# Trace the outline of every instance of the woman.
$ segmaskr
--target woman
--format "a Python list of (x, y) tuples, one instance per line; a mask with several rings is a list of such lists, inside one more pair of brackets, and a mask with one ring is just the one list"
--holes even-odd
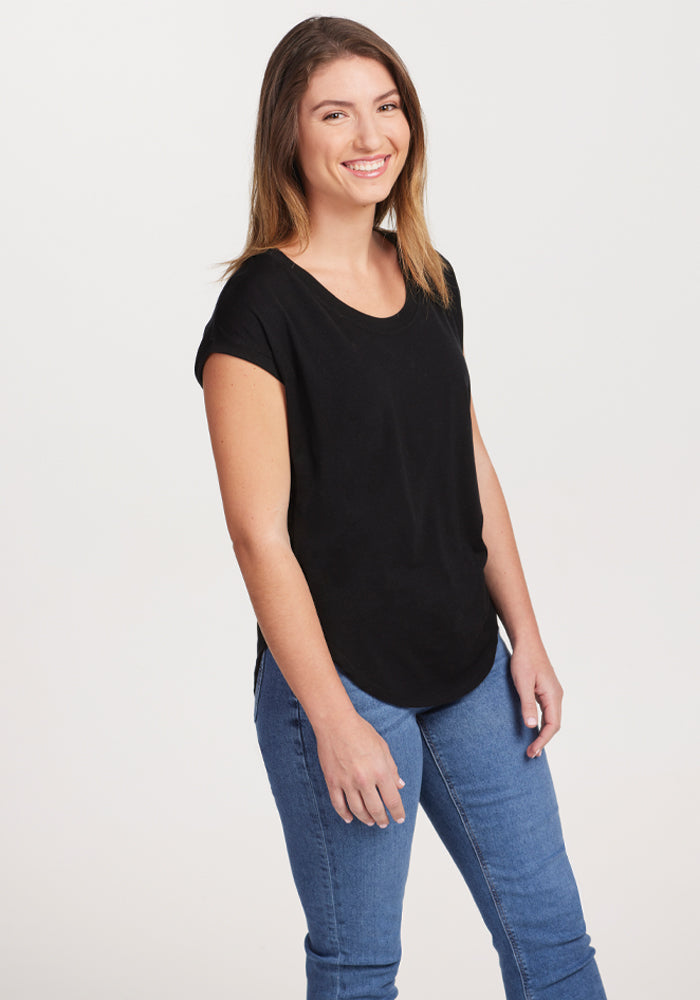
[[(264, 76), (257, 127), (251, 220), (246, 251), (233, 262), (196, 356), (195, 373), (201, 381), (227, 525), (258, 622), (253, 715), (308, 928), (305, 940), (308, 998), (393, 998), (400, 957), (400, 922), (412, 838), (419, 802), (462, 872), (492, 934), (509, 1000), (599, 1000), (604, 994), (564, 845), (544, 747), (560, 727), (562, 690), (540, 639), (503, 495), (479, 432), (462, 345), (462, 317), (455, 271), (430, 243), (423, 212), (425, 147), (420, 104), (405, 67), (393, 49), (369, 29), (347, 19), (314, 16), (293, 27), (274, 50)], [(380, 225), (389, 213), (395, 217), (395, 232)], [(512, 655), (499, 632), (497, 615), (508, 634)]]

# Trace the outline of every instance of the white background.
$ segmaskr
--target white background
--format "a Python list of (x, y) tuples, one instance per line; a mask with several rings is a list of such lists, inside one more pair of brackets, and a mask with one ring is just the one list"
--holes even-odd
[[(3, 559), (2, 773), (0, 983), (5, 1000), (213, 1000), (304, 996), (303, 921), (252, 722), (255, 622), (225, 529), (199, 388), (192, 372), (194, 354), (220, 288), (216, 264), (240, 252), (245, 234), (254, 122), (263, 70), (275, 43), (300, 19), (318, 13), (355, 17), (383, 35), (405, 59), (423, 102), (429, 139), (429, 223), (435, 244), (454, 264), (462, 290), (467, 355), (481, 429), (505, 490), (542, 634), (566, 692), (564, 727), (549, 748), (567, 843), (610, 1000), (696, 995), (697, 806), (697, 418), (699, 211), (697, 8), (691, 0), (431, 3), (265, 4), (24, 0), (3, 27), (3, 355), (1, 391), (4, 486)], [(503, 996), (495, 953), (468, 891), (425, 817), (419, 817), (406, 898), (400, 987), (402, 1000), (444, 996), (493, 1000)]]

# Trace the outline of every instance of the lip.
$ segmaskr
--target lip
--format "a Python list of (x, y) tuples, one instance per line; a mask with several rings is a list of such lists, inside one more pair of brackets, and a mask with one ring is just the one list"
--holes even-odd
[(376, 170), (372, 171), (359, 171), (353, 170), (349, 164), (355, 163), (370, 162), (374, 159), (378, 159), (381, 157), (365, 157), (347, 161), (343, 161), (342, 165), (348, 169), (353, 176), (362, 179), (373, 179), (379, 177), (386, 171), (391, 155), (387, 154), (384, 158), (384, 162), (382, 166)]

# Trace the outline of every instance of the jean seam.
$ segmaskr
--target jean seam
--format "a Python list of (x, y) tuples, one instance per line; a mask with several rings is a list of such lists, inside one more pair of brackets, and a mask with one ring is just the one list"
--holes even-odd
[(315, 811), (321, 838), (323, 853), (330, 890), (336, 952), (335, 999), (339, 998), (340, 988), (340, 947), (337, 909), (334, 891), (332, 870), (326, 837), (318, 801), (312, 779), (308, 768), (307, 749), (304, 739), (301, 715), (301, 703), (294, 697), (296, 711), (295, 718), (301, 749), (301, 754), (306, 777), (314, 804)]
[(462, 805), (444, 768), (439, 755), (430, 737), (421, 720), (417, 720), (427, 746), (461, 820), (463, 826), (476, 855), (487, 886), (507, 938), (511, 947), (523, 988), (524, 1000), (533, 1000), (533, 995), (530, 989), (529, 978), (524, 962), (513, 931), (506, 917), (500, 897), (491, 876), (489, 868), (480, 848), (476, 837)]

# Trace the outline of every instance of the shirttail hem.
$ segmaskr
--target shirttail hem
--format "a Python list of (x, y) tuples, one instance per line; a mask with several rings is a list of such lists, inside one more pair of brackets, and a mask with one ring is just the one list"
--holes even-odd
[(436, 694), (421, 699), (420, 693), (410, 699), (393, 697), (383, 687), (355, 679), (350, 671), (343, 668), (338, 662), (334, 661), (337, 670), (359, 688), (374, 698), (396, 707), (416, 709), (436, 708), (457, 701), (478, 687), (486, 678), (492, 669), (496, 655), (499, 633), (498, 622), (494, 608), (484, 630), (484, 634), (489, 633), (479, 655), (473, 658), (473, 662), (481, 665), (478, 670), (464, 675), (463, 684), (455, 686), (453, 682), (449, 686), (449, 694), (446, 689), (444, 694), (440, 694), (438, 684), (435, 685)]

